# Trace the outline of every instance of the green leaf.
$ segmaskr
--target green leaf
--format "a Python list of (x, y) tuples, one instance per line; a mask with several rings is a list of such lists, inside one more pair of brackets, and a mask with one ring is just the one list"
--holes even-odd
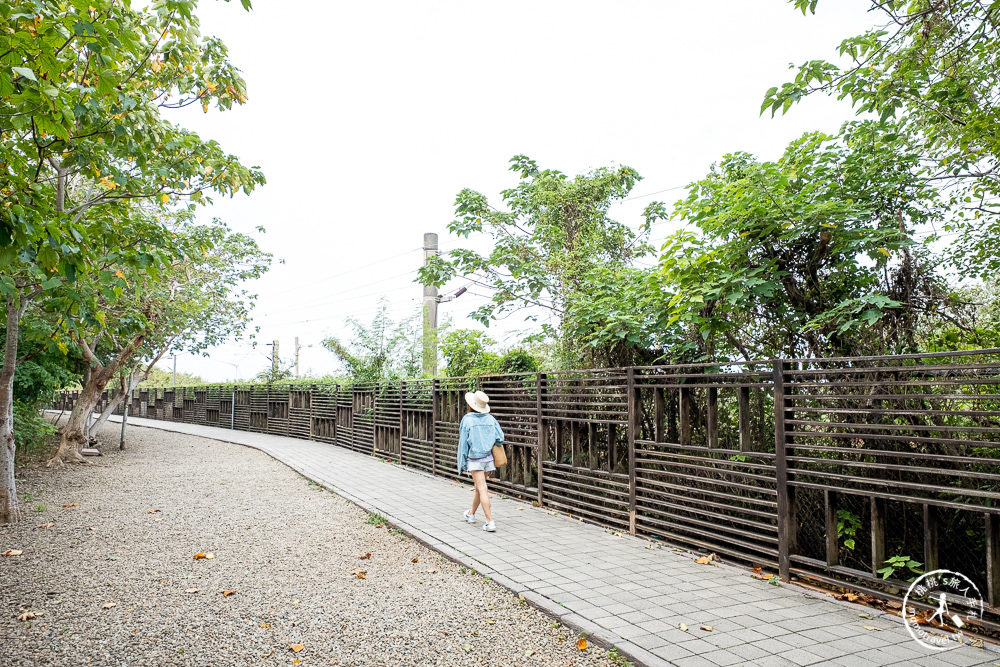
[(19, 75), (32, 81), (37, 81), (35, 74), (30, 68), (20, 67), (12, 67), (12, 70)]

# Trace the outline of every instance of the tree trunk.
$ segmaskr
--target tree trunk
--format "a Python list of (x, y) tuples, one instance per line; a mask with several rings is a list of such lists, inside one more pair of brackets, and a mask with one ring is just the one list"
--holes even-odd
[(6, 335), (3, 364), (0, 370), (0, 524), (16, 524), (21, 518), (14, 475), (15, 471), (15, 443), (13, 429), (13, 384), (17, 361), (19, 322), (23, 309), (19, 303), (16, 308), (13, 297), (7, 297)]
[(80, 452), (88, 443), (87, 436), (87, 426), (88, 416), (92, 413), (104, 390), (108, 380), (101, 381), (102, 372), (94, 372), (90, 382), (84, 387), (79, 396), (62, 431), (59, 448), (55, 456), (47, 462), (46, 466), (50, 467), (67, 462), (86, 463)]
[(148, 374), (144, 375), (140, 375), (137, 373), (132, 375), (125, 392), (121, 392), (113, 398), (106, 409), (91, 427), (91, 433), (98, 432), (101, 427), (106, 423), (112, 414), (141, 382), (148, 379)]
[[(107, 385), (128, 362), (145, 340), (145, 336), (139, 336), (131, 342), (106, 366), (93, 369), (72, 411), (66, 425), (63, 429), (59, 448), (55, 456), (47, 462), (46, 466), (50, 467), (68, 462), (86, 463), (79, 451), (88, 444), (88, 419), (99, 401)], [(93, 358), (93, 354), (89, 352), (89, 347), (85, 346), (85, 358)]]

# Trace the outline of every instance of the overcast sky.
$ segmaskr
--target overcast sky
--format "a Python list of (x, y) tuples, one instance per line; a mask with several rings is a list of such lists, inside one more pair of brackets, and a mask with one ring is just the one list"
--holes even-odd
[[(261, 245), (281, 260), (254, 288), (261, 296), (253, 318), (260, 329), (256, 350), (246, 340), (212, 349), (210, 359), (181, 355), (177, 368), (213, 381), (249, 377), (269, 365), (270, 341), (280, 339), (282, 360), (291, 361), (294, 336), (300, 337), (302, 372), (336, 373), (337, 361), (318, 344), (326, 335), (345, 335), (345, 317), (371, 320), (380, 295), (388, 297), (395, 317), (406, 317), (419, 307), (422, 289), (413, 283), (424, 232), (439, 232), (444, 251), (461, 245), (446, 235), (456, 193), (468, 186), (499, 202), (499, 191), (517, 182), (507, 160), (519, 153), (571, 175), (618, 163), (634, 167), (644, 178), (633, 191), (634, 198), (612, 210), (616, 220), (638, 226), (642, 207), (656, 198), (672, 204), (684, 193), (679, 188), (703, 175), (726, 152), (749, 151), (766, 160), (778, 157), (787, 143), (807, 130), (834, 132), (852, 114), (848, 103), (815, 98), (774, 119), (757, 115), (766, 89), (790, 79), (789, 63), (832, 57), (839, 42), (872, 26), (868, 0), (823, 0), (815, 16), (804, 17), (785, 0), (527, 1), (348, 2), (255, 0), (250, 14), (232, 3), (202, 1), (202, 34), (221, 37), (247, 81), (250, 103), (226, 113), (183, 110), (177, 120), (264, 171), (269, 183), (252, 195), (220, 200), (202, 215), (219, 216), (241, 232), (264, 226)], [(484, 300), (468, 293), (440, 310), (466, 327), (465, 314)], [(669, 222), (655, 227), (654, 242), (677, 227)], [(525, 327), (519, 319), (502, 323), (501, 332)]]

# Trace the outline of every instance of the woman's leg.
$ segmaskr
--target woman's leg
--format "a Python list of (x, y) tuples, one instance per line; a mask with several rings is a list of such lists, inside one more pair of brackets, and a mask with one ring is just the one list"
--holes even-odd
[[(479, 490), (478, 485), (474, 485), (474, 494), (472, 502), (472, 508), (469, 514), (474, 516), (480, 505), (480, 501)], [(474, 472), (470, 473), (470, 474), (474, 475)]]
[(485, 514), (487, 522), (492, 521), (491, 508), (486, 479), (486, 473), (483, 471), (472, 471), (471, 473), (475, 486), (476, 490), (474, 499), (474, 503), (478, 501), (481, 505)]

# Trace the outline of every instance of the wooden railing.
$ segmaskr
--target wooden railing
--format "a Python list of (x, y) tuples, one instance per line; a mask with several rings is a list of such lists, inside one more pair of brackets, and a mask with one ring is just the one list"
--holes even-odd
[[(472, 389), (484, 390), (505, 433), (508, 461), (492, 484), (502, 492), (624, 532), (662, 539), (778, 570), (783, 577), (797, 576), (895, 599), (907, 587), (901, 576), (886, 580), (877, 572), (892, 555), (907, 555), (929, 567), (960, 571), (978, 585), (994, 611), (1000, 603), (1000, 349), (967, 352), (881, 357), (643, 367), (364, 384), (219, 385), (134, 391), (129, 402), (130, 415), (322, 441), (454, 479), (459, 422), (466, 411), (463, 394)], [(66, 391), (58, 408), (71, 408), (77, 395)]]

